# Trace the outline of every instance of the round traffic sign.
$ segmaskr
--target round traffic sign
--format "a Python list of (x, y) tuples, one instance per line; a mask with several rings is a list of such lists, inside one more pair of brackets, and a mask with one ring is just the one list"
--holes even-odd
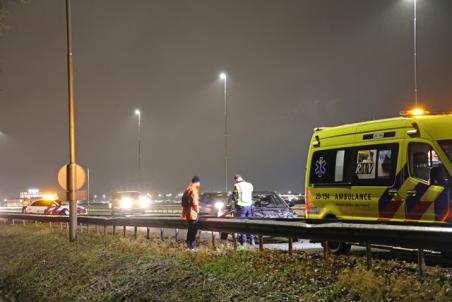
[[(86, 175), (85, 171), (83, 167), (77, 164), (76, 163), (76, 168), (75, 172), (76, 176), (76, 186), (75, 190), (80, 190), (84, 185), (86, 181)], [(67, 190), (67, 165), (63, 165), (59, 170), (58, 175), (58, 182), (61, 187), (65, 190)]]

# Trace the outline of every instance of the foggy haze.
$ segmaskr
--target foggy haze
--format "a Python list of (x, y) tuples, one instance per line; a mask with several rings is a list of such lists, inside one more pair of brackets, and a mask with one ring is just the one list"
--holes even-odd
[[(75, 0), (72, 4), (76, 121), (77, 162), (92, 170), (92, 193), (108, 193), (115, 189), (137, 189), (137, 119), (133, 110), (140, 108), (143, 120), (142, 163), (144, 189), (153, 192), (180, 192), (193, 175), (200, 175), (203, 190), (222, 190), (224, 186), (223, 117), (223, 85), (217, 75), (223, 70), (228, 76), (230, 178), (238, 172), (258, 189), (303, 191), (308, 142), (314, 127), (395, 116), (413, 103), (413, 3), (405, 0), (237, 0), (227, 1), (195, 0), (126, 1), (122, 0)], [(34, 0), (24, 5), (10, 3), (10, 27), (0, 38), (0, 196), (15, 197), (26, 188), (57, 189), (56, 175), (58, 168), (68, 161), (66, 49), (65, 15), (64, 0)], [(433, 111), (452, 111), (452, 18), (452, 0), (418, 1), (418, 73), (420, 102)]]

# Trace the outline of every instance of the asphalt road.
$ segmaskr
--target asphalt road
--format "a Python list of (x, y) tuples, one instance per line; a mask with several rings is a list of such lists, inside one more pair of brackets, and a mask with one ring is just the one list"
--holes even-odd
[[(179, 204), (176, 203), (172, 204), (153, 204), (150, 209), (146, 210), (144, 214), (158, 214), (177, 215), (181, 213), (181, 208)], [(92, 206), (87, 208), (90, 216), (107, 216), (112, 215), (112, 210), (107, 207)], [(21, 207), (0, 207), (0, 212), (17, 213), (21, 213)], [(304, 217), (304, 205), (298, 205), (292, 208), (299, 218)], [(126, 214), (116, 214), (121, 216)]]

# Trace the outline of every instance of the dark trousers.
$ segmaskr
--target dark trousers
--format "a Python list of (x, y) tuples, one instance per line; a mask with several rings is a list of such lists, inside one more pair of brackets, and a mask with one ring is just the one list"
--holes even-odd
[[(239, 218), (243, 218), (252, 217), (252, 207), (250, 206), (237, 206), (237, 213)], [(239, 240), (239, 242), (243, 245), (247, 240), (247, 234), (241, 234)], [(254, 244), (254, 235), (252, 234), (249, 235), (250, 239), (250, 243)]]
[(187, 247), (190, 249), (195, 249), (196, 247), (196, 237), (198, 229), (198, 221), (197, 219), (195, 220), (187, 220), (188, 226), (187, 238), (186, 243), (187, 241)]

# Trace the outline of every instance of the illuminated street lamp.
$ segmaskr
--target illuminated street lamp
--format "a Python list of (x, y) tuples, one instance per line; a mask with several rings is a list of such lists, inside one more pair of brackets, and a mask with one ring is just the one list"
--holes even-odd
[(229, 182), (228, 175), (228, 117), (227, 96), (227, 76), (225, 72), (221, 72), (219, 76), (220, 80), (222, 80), (224, 84), (224, 145), (225, 167), (225, 191), (227, 194), (228, 190), (228, 180)]

